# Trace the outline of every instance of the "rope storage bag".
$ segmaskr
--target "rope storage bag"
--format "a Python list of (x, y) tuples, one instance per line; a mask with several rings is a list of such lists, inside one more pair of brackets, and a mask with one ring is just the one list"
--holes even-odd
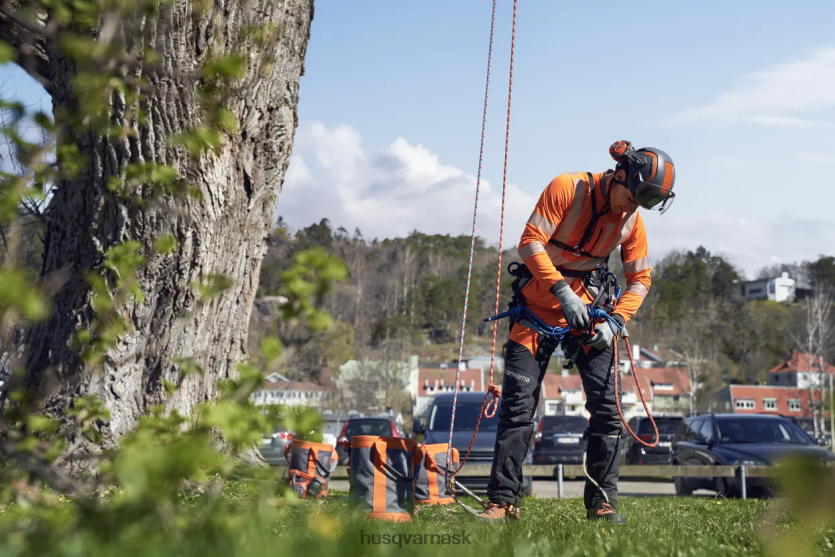
[(415, 495), (414, 467), (421, 455), (417, 448), (417, 443), (409, 439), (394, 437), (364, 436), (352, 436), (351, 443), (349, 481), (349, 499), (351, 506), (364, 512), (371, 518), (394, 521), (410, 522), (414, 511)]
[[(454, 503), (453, 497), (444, 493), (445, 480), (448, 470), (447, 461), (448, 443), (426, 445), (422, 444), (417, 447), (419, 458), (414, 466), (415, 490), (415, 504), (435, 504), (442, 505)], [(459, 461), (459, 450), (452, 448), (452, 470), (456, 471)]]
[(338, 457), (333, 445), (296, 439), (285, 448), (285, 456), (290, 463), (287, 475), (288, 482), (300, 498), (321, 498), (327, 495), (330, 477), (338, 462)]

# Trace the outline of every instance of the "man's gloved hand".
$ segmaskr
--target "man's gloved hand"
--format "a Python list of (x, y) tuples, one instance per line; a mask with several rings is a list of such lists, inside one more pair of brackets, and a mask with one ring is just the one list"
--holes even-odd
[[(600, 350), (605, 350), (611, 345), (614, 335), (617, 330), (615, 326), (606, 321), (595, 326), (595, 336), (585, 341), (584, 344), (593, 348)], [(622, 328), (624, 325), (624, 320), (622, 316), (618, 314), (612, 314), (612, 316)]]
[(560, 280), (552, 286), (550, 290), (559, 300), (561, 308), (569, 325), (575, 329), (583, 329), (588, 328), (590, 322), (588, 311), (584, 302), (575, 294), (564, 280)]

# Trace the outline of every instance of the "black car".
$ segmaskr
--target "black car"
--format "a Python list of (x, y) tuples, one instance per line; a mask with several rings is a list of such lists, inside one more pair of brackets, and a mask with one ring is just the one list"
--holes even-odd
[(344, 422), (342, 431), (338, 439), (336, 448), (340, 465), (347, 465), (351, 451), (345, 445), (350, 446), (350, 441), (353, 436), (360, 435), (364, 435), (386, 437), (406, 437), (397, 425), (392, 419), (381, 417), (354, 417)]
[[(452, 446), (458, 450), (462, 462), (472, 441), (481, 408), (486, 392), (459, 392), (457, 398)], [(426, 434), (422, 443), (429, 444), (449, 443), (450, 424), (452, 411), (453, 393), (442, 393), (435, 396), (428, 411), (425, 427), (419, 420), (415, 420), (413, 428), (416, 434)], [(497, 427), (499, 422), (499, 411), (492, 418), (482, 417), (472, 449), (465, 465), (492, 465), (495, 448)], [(488, 476), (456, 476), (455, 481), (474, 491), (486, 491)], [(532, 482), (530, 476), (523, 476), (522, 491), (525, 495), (532, 495)], [(522, 464), (533, 464), (533, 453), (530, 449)]]
[[(655, 447), (646, 447), (632, 438), (627, 432), (623, 437), (623, 444), (622, 452), (626, 465), (644, 465), (648, 464), (665, 465), (669, 464), (672, 441), (676, 432), (683, 420), (682, 416), (654, 416), (653, 418), (657, 426), (659, 441)], [(629, 420), (628, 425), (641, 441), (652, 444), (655, 439), (655, 432), (649, 418), (645, 416), (638, 416)]]
[(562, 416), (542, 416), (539, 420), (537, 431), (534, 437), (534, 454), (533, 459), (535, 464), (581, 464), (583, 451), (583, 435), (588, 426), (588, 421), (585, 417), (561, 415)]
[[(753, 466), (772, 465), (786, 458), (795, 457), (813, 458), (823, 463), (835, 461), (835, 456), (817, 443), (805, 432), (790, 420), (781, 416), (764, 414), (704, 414), (685, 418), (676, 433), (671, 452), (671, 464), (676, 465), (746, 465)], [(734, 495), (740, 492), (740, 477), (723, 478), (674, 477), (676, 493), (680, 495), (688, 495), (697, 489), (713, 490), (722, 495)], [(746, 490), (753, 496), (772, 496), (775, 485), (771, 478), (746, 478)]]

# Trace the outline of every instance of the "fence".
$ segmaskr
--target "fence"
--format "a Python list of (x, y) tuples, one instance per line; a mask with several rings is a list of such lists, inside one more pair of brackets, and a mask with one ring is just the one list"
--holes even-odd
[[(620, 465), (619, 479), (632, 478), (654, 478), (695, 477), (709, 478), (722, 477), (739, 478), (740, 493), (741, 499), (747, 499), (747, 479), (779, 476), (780, 468), (773, 466), (729, 465), (722, 466), (700, 465)], [(536, 477), (537, 481), (553, 479), (558, 482), (558, 498), (563, 498), (563, 482), (565, 476), (584, 477), (582, 465), (526, 465), (523, 469), (526, 476)], [(491, 465), (471, 465), (467, 464), (455, 476), (460, 477), (485, 477), (490, 475)], [(332, 479), (348, 479), (346, 475), (339, 474), (340, 468), (335, 472)]]

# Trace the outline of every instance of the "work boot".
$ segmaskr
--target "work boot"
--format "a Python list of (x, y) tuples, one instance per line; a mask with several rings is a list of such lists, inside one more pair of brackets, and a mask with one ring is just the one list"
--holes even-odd
[(600, 502), (591, 509), (587, 509), (587, 518), (590, 520), (595, 520), (600, 519), (612, 522), (618, 524), (624, 524), (625, 520), (622, 516), (618, 514), (610, 504), (605, 502)]
[(499, 503), (489, 502), (485, 510), (475, 516), (481, 521), (492, 522), (500, 522), (520, 519), (519, 518), (519, 508), (507, 503)]

